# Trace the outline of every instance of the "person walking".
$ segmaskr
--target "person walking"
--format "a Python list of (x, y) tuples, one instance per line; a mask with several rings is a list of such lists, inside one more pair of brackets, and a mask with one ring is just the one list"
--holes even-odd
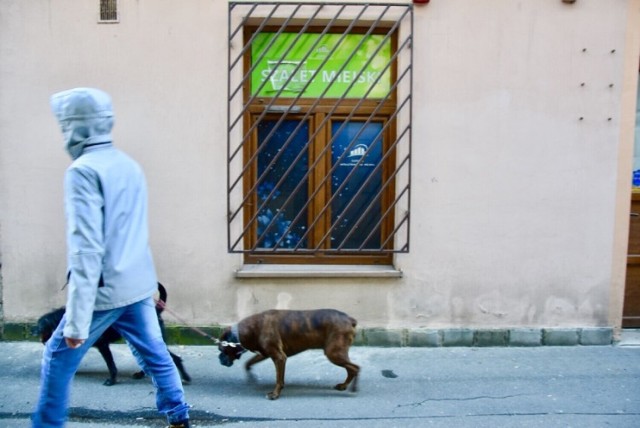
[(171, 427), (189, 428), (188, 405), (185, 401), (180, 377), (161, 334), (153, 296), (157, 289), (157, 278), (148, 240), (147, 197), (146, 179), (140, 166), (131, 157), (114, 147), (112, 141), (113, 113), (110, 95), (100, 90), (91, 88), (76, 88), (54, 94), (51, 98), (51, 107), (62, 129), (65, 147), (73, 161), (66, 171), (64, 184), (67, 231), (68, 271), (69, 275), (65, 316), (46, 345), (42, 361), (40, 394), (32, 421), (35, 428), (62, 427), (66, 422), (72, 379), (87, 351), (108, 327), (116, 329), (136, 352), (151, 376), (156, 388), (156, 404), (159, 412), (165, 415)]

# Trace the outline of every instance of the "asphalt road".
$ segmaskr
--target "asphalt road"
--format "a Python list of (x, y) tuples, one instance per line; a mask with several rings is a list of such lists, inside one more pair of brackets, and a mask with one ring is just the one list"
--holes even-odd
[[(358, 392), (340, 392), (332, 389), (333, 385), (344, 380), (345, 370), (328, 363), (321, 351), (309, 351), (290, 358), (287, 365), (286, 386), (279, 400), (269, 401), (264, 396), (273, 388), (274, 368), (269, 360), (255, 366), (253, 380), (247, 377), (241, 364), (228, 368), (219, 364), (214, 346), (170, 347), (181, 356), (194, 381), (185, 387), (194, 426), (265, 427), (356, 427), (379, 428), (406, 427), (640, 427), (640, 347), (632, 343), (621, 346), (502, 348), (386, 348), (354, 347), (351, 351), (351, 359), (362, 368)], [(130, 375), (138, 369), (126, 345), (114, 345), (112, 349), (120, 371), (119, 383), (110, 387), (101, 385), (107, 376), (106, 368), (97, 350), (90, 350), (74, 380), (69, 428), (134, 426), (161, 427), (167, 425), (155, 410), (154, 389), (149, 379), (133, 380)], [(38, 392), (40, 358), (43, 348), (40, 343), (0, 341), (0, 427), (28, 427)], [(249, 360), (246, 354), (240, 362)]]

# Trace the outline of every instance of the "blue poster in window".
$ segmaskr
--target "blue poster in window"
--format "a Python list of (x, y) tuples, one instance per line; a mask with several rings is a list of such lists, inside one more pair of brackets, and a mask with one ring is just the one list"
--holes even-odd
[(333, 199), (331, 206), (332, 229), (331, 240), (331, 249), (376, 249), (381, 247), (380, 239), (382, 170), (379, 166), (382, 156), (382, 124), (377, 122), (371, 123), (352, 121), (347, 122), (337, 121), (332, 123), (332, 166), (333, 170), (331, 187)]
[(257, 202), (260, 208), (257, 219), (257, 248), (294, 248), (299, 244), (306, 247), (306, 241), (301, 241), (306, 229), (306, 205), (308, 198), (307, 184), (308, 156), (307, 152), (308, 136), (308, 123), (295, 120), (286, 120), (279, 122), (275, 120), (263, 120), (258, 126), (258, 169)]

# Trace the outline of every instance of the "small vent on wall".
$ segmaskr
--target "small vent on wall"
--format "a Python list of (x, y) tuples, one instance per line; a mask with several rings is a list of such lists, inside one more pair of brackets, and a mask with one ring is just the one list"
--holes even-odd
[(113, 23), (118, 22), (118, 17), (117, 0), (100, 0), (100, 13), (99, 22), (104, 23)]

